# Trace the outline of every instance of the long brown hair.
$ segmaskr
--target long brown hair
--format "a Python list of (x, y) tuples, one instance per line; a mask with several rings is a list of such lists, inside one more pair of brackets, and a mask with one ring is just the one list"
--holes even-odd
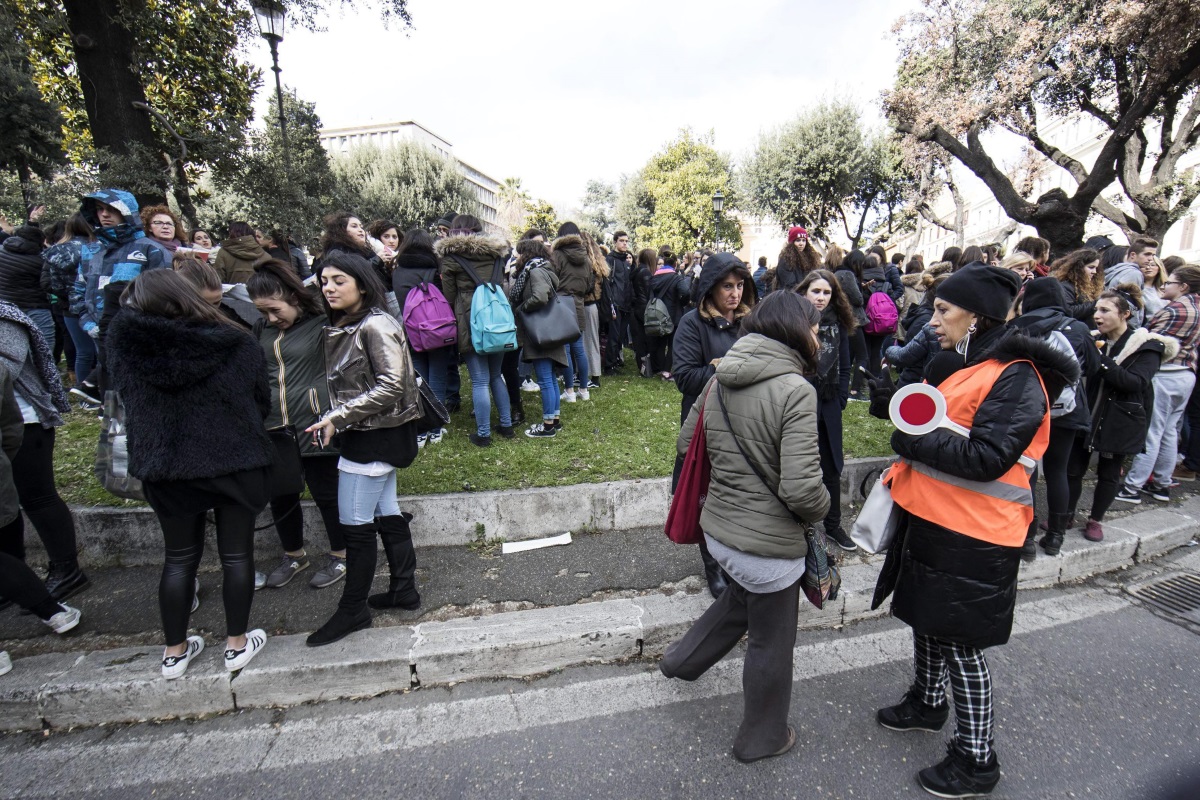
[(132, 281), (122, 294), (120, 300), (122, 306), (139, 310), (144, 313), (169, 319), (197, 321), (221, 324), (241, 330), (239, 326), (214, 307), (203, 301), (191, 283), (173, 270), (157, 269), (144, 272)]
[[(1079, 301), (1093, 301), (1099, 298), (1104, 288), (1103, 273), (1099, 266), (1100, 254), (1097, 250), (1085, 249), (1076, 250), (1057, 260), (1050, 266), (1050, 275), (1065, 284), (1070, 284), (1075, 290)], [(1086, 264), (1097, 262), (1097, 272), (1089, 278), (1085, 269)]]
[(269, 299), (276, 299), (300, 309), (302, 315), (306, 317), (322, 316), (325, 312), (324, 306), (314, 291), (302, 283), (290, 265), (280, 260), (273, 259), (255, 267), (254, 272), (246, 282), (246, 290), (252, 300)]
[(811, 328), (819, 323), (820, 315), (810, 301), (795, 292), (774, 292), (759, 302), (741, 322), (742, 335), (756, 333), (782, 343), (798, 353), (810, 368), (814, 363), (820, 346)]
[(849, 302), (837, 278), (829, 271), (825, 269), (818, 269), (807, 274), (792, 290), (802, 296), (806, 294), (808, 288), (817, 280), (823, 280), (829, 284), (832, 293), (830, 307), (834, 310), (839, 323), (848, 334), (853, 334), (857, 325)]

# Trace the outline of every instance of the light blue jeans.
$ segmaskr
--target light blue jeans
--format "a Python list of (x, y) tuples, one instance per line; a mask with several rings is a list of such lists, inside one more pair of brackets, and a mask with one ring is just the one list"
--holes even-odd
[(567, 345), (569, 365), (564, 373), (564, 388), (569, 390), (575, 387), (586, 388), (589, 382), (589, 365), (582, 334), (579, 338)]
[(471, 382), (472, 399), (478, 436), (485, 437), (490, 436), (491, 401), (495, 402), (499, 414), (501, 427), (511, 427), (511, 406), (501, 372), (504, 353), (482, 354), (472, 352), (464, 354)]
[(1186, 409), (1191, 392), (1196, 380), (1196, 373), (1188, 369), (1176, 370), (1161, 370), (1153, 377), (1154, 405), (1145, 442), (1145, 450), (1134, 457), (1127, 472), (1125, 486), (1133, 490), (1140, 490), (1146, 482), (1152, 478), (1162, 487), (1169, 484), (1176, 465), (1178, 445), (1178, 425)]
[(400, 514), (396, 492), (396, 470), (394, 468), (383, 476), (369, 476), (339, 471), (338, 498), (339, 520), (342, 525), (363, 525), (372, 523), (375, 517), (394, 516)]
[(74, 344), (76, 357), (73, 367), (78, 381), (82, 381), (87, 378), (94, 368), (97, 360), (97, 350), (96, 341), (81, 328), (79, 317), (64, 315), (64, 325)]
[(561, 401), (554, 372), (554, 362), (548, 358), (542, 358), (533, 360), (533, 365), (541, 391), (541, 400), (544, 422), (559, 418)]

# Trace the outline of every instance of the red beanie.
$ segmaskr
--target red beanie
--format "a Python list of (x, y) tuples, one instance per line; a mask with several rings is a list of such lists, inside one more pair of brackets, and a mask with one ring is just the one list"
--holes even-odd
[(807, 239), (807, 232), (805, 228), (800, 226), (794, 226), (789, 229), (787, 240), (789, 244), (793, 243), (798, 237), (802, 235)]

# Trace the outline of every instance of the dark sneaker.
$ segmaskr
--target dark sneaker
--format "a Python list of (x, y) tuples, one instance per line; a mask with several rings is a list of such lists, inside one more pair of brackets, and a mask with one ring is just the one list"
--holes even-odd
[(1156, 500), (1163, 502), (1169, 502), (1170, 498), (1170, 489), (1166, 486), (1161, 485), (1152, 481), (1144, 486), (1142, 491)]
[(958, 752), (954, 745), (949, 744), (947, 757), (937, 765), (921, 770), (918, 774), (918, 780), (923, 789), (936, 796), (946, 798), (963, 798), (989, 795), (999, 781), (1000, 771), (998, 762), (993, 752), (987, 766), (980, 766)]
[(902, 731), (916, 730), (934, 732), (938, 731), (943, 727), (949, 716), (949, 705), (938, 708), (929, 706), (922, 702), (918, 691), (915, 687), (909, 689), (904, 698), (899, 704), (881, 709), (877, 711), (877, 721), (883, 726), (891, 730)]
[(99, 407), (103, 404), (99, 396), (99, 391), (97, 387), (86, 382), (81, 382), (78, 386), (69, 390), (69, 394), (73, 395), (79, 399), (86, 407)]
[(1123, 486), (1115, 496), (1115, 500), (1124, 502), (1136, 505), (1141, 503), (1141, 498), (1139, 492), (1128, 487)]
[(539, 423), (532, 426), (525, 431), (526, 436), (532, 438), (552, 438), (556, 436), (557, 430), (553, 423), (548, 424), (544, 423)]
[(497, 426), (496, 431), (500, 436), (506, 439), (511, 439), (515, 438), (515, 432), (513, 426)]
[(310, 563), (306, 555), (292, 556), (284, 554), (278, 566), (268, 574), (265, 584), (266, 588), (280, 588), (287, 585), (298, 573), (309, 567)]
[(345, 578), (347, 569), (346, 564), (346, 559), (331, 555), (326, 566), (316, 572), (310, 580), (310, 587), (319, 589), (329, 587)]
[(474, 432), (469, 434), (469, 439), (472, 444), (481, 447), (490, 447), (492, 443), (491, 436), (481, 436)]
[(843, 528), (839, 527), (832, 532), (826, 531), (827, 538), (834, 541), (844, 550), (850, 552), (856, 551), (858, 547)]

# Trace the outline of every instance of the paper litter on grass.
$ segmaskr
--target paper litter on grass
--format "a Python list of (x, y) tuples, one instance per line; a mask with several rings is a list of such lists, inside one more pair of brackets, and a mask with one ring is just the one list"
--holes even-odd
[(507, 554), (560, 545), (566, 545), (572, 543), (571, 533), (568, 532), (560, 535), (538, 539), (514, 542), (503, 542), (501, 550), (502, 554)]

